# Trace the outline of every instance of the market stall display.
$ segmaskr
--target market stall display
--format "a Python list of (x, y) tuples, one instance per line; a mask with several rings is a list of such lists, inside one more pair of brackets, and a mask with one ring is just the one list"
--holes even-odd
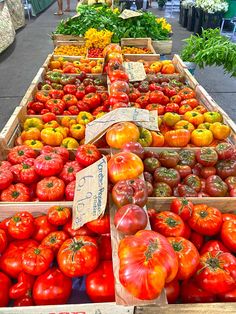
[[(235, 124), (213, 100), (190, 73), (178, 55), (169, 60), (160, 60), (160, 56), (155, 54), (124, 54), (119, 44), (109, 44), (101, 47), (100, 55), (89, 59), (89, 52), (84, 56), (49, 55), (31, 84), (19, 107), (15, 111), (0, 134), (1, 159), (0, 168), (0, 209), (1, 254), (0, 261), (1, 279), (6, 284), (1, 305), (6, 313), (13, 313), (14, 307), (6, 307), (10, 299), (15, 306), (34, 306), (24, 310), (47, 312), (70, 311), (72, 307), (68, 303), (73, 303), (73, 311), (111, 313), (110, 304), (117, 313), (134, 313), (140, 309), (146, 310), (145, 304), (153, 304), (167, 310), (173, 309), (168, 303), (175, 303), (184, 309), (189, 309), (185, 303), (201, 303), (203, 312), (206, 303), (224, 302), (224, 308), (231, 309), (229, 302), (235, 302), (236, 277), (235, 238), (235, 201), (236, 191)], [(134, 39), (125, 38), (125, 46), (134, 46)], [(54, 288), (49, 296), (49, 286)], [(93, 301), (94, 306), (85, 304)], [(49, 305), (45, 309), (39, 305)]]

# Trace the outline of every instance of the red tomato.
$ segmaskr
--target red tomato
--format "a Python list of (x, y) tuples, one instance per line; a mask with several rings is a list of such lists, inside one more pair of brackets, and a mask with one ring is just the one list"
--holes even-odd
[(0, 168), (0, 190), (3, 190), (9, 187), (13, 180), (13, 175), (11, 171), (7, 169), (2, 168), (1, 170)]
[(220, 294), (217, 296), (220, 301), (223, 302), (236, 302), (236, 288), (234, 289), (233, 290), (223, 294)]
[(17, 279), (17, 283), (14, 284), (11, 288), (9, 292), (9, 295), (11, 299), (18, 299), (21, 297), (23, 297), (30, 294), (33, 287), (33, 285), (35, 281), (35, 277), (22, 271), (23, 272), (20, 272)]
[(156, 103), (163, 104), (163, 99), (165, 95), (164, 94), (162, 91), (154, 90), (154, 91), (150, 93), (149, 98), (149, 102), (152, 103)]
[(236, 220), (236, 214), (230, 213), (222, 213), (222, 218), (223, 222), (229, 220)]
[(168, 103), (165, 107), (165, 112), (172, 112), (177, 113), (179, 112), (179, 108), (178, 104), (174, 103)]
[(28, 187), (22, 183), (18, 183), (14, 185), (12, 183), (7, 189), (3, 190), (0, 197), (1, 201), (6, 202), (26, 202), (30, 200), (30, 192)]
[(76, 180), (72, 181), (66, 186), (65, 191), (65, 196), (67, 201), (73, 201), (74, 198), (75, 186), (76, 181), (74, 181)]
[(34, 231), (34, 219), (32, 215), (28, 212), (25, 211), (17, 213), (10, 219), (8, 226), (8, 232), (10, 236), (16, 239), (21, 240), (27, 239), (31, 237)]
[(43, 247), (38, 248), (30, 248), (25, 250), (22, 256), (22, 266), (24, 271), (29, 274), (33, 275), (38, 276), (42, 274), (47, 270), (48, 270), (54, 258), (54, 254), (51, 248)]
[(192, 108), (191, 110), (198, 106), (199, 104), (200, 103), (196, 100), (198, 99), (192, 98), (184, 100), (183, 100), (180, 105), (182, 106), (183, 105), (187, 105), (191, 107)]
[(100, 236), (98, 240), (98, 243), (100, 255), (100, 260), (112, 260), (112, 251), (111, 242), (111, 238), (110, 234), (104, 234)]
[(58, 225), (63, 225), (69, 221), (71, 217), (71, 209), (67, 207), (65, 207), (54, 205), (56, 206), (53, 206), (48, 209), (47, 216), (48, 222), (52, 224), (53, 225), (60, 226)]
[(25, 159), (30, 158), (34, 158), (36, 157), (36, 153), (33, 149), (28, 146), (24, 145), (20, 145), (13, 148), (12, 147), (10, 151), (8, 154), (8, 160), (12, 165), (22, 163)]
[(88, 93), (90, 94), (86, 94), (83, 98), (83, 102), (88, 105), (88, 106), (90, 109), (94, 109), (100, 105), (101, 103), (101, 99), (99, 94), (93, 93)]
[(14, 300), (13, 306), (15, 307), (28, 306), (33, 306), (34, 304), (33, 298), (29, 295), (24, 295), (26, 296), (23, 296)]
[(9, 290), (11, 286), (11, 281), (5, 273), (0, 272), (0, 288), (1, 286), (0, 293), (0, 307), (6, 307), (8, 305), (9, 299)]
[(76, 155), (76, 159), (78, 163), (86, 167), (94, 163), (102, 157), (101, 153), (100, 152), (95, 145), (91, 144), (84, 144), (86, 145), (81, 145), (77, 150)]
[(66, 148), (62, 147), (56, 147), (48, 146), (44, 146), (41, 151), (41, 154), (48, 154), (52, 153), (60, 155), (62, 159), (64, 164), (69, 160), (69, 152)]
[(218, 156), (216, 151), (212, 148), (208, 147), (204, 147), (199, 150), (196, 151), (196, 156), (197, 162), (198, 162), (205, 167), (212, 167), (216, 164), (218, 160)]
[(42, 201), (57, 201), (62, 200), (64, 195), (65, 189), (65, 183), (60, 179), (56, 177), (52, 176), (43, 179), (37, 183), (36, 194), (39, 200)]
[(202, 246), (204, 241), (204, 237), (200, 234), (196, 232), (192, 231), (189, 239), (195, 246), (199, 251)]
[(43, 215), (36, 218), (35, 217), (34, 223), (34, 227), (35, 227), (34, 231), (33, 236), (32, 236), (34, 240), (41, 242), (46, 236), (52, 232), (57, 230), (57, 227), (49, 223), (46, 215)]
[(169, 283), (165, 284), (165, 290), (168, 303), (168, 304), (172, 304), (176, 303), (177, 300), (180, 292), (180, 286), (178, 280), (175, 279)]
[(220, 241), (216, 240), (210, 240), (206, 242), (201, 249), (200, 252), (201, 255), (205, 254), (207, 252), (216, 251), (229, 252), (229, 251)]
[(90, 230), (95, 233), (101, 234), (105, 234), (110, 233), (110, 218), (108, 214), (105, 214), (105, 215), (87, 223), (86, 225), (88, 228)]
[(178, 272), (176, 278), (180, 280), (185, 280), (191, 277), (195, 272), (197, 268), (199, 261), (200, 257), (198, 252), (196, 248), (193, 243), (192, 243), (188, 240), (182, 237), (168, 237), (167, 239), (172, 246), (178, 258), (179, 264)]
[(213, 293), (205, 291), (199, 287), (198, 287), (196, 283), (193, 279), (189, 279), (191, 280), (184, 281), (181, 286), (181, 299), (183, 303), (211, 303), (215, 301), (216, 301), (216, 297)]
[(76, 173), (80, 171), (80, 170), (84, 168), (76, 161), (68, 161), (64, 166), (59, 176), (63, 181), (67, 184), (76, 179)]
[(47, 154), (43, 154), (39, 156), (35, 159), (34, 166), (35, 170), (37, 174), (43, 177), (48, 177), (59, 174), (62, 171), (63, 167), (63, 161), (61, 157), (57, 154), (51, 153)]
[(198, 266), (197, 271), (195, 275), (196, 281), (200, 288), (204, 290), (215, 294), (219, 294), (228, 292), (235, 289), (236, 283), (236, 258), (232, 254), (224, 252), (218, 251), (210, 251), (212, 252), (207, 252), (200, 257), (200, 262)]
[(176, 198), (171, 202), (170, 206), (170, 210), (176, 214), (178, 214), (184, 221), (189, 219), (192, 214), (193, 208), (194, 208), (193, 203), (185, 198)]
[(72, 220), (69, 220), (63, 227), (63, 231), (64, 231), (70, 236), (68, 237), (83, 236), (96, 236), (94, 235), (97, 234), (92, 231), (85, 225), (80, 228), (76, 230), (72, 229)]
[(86, 291), (89, 297), (92, 301), (93, 302), (115, 302), (114, 276), (113, 272), (112, 261), (102, 261), (97, 268), (86, 277)]
[(19, 179), (20, 182), (22, 183), (31, 185), (33, 183), (37, 181), (38, 177), (38, 175), (35, 170), (34, 165), (34, 161), (36, 161), (32, 158), (27, 158), (22, 164), (18, 165), (14, 165), (11, 169), (18, 166), (19, 172), (17, 175)]
[(63, 243), (68, 237), (67, 233), (63, 231), (57, 231), (49, 233), (43, 240), (42, 240), (40, 248), (41, 246), (46, 247), (52, 249), (55, 254), (56, 254)]
[(165, 212), (161, 212), (154, 214), (156, 215), (151, 218), (151, 224), (152, 230), (153, 230), (160, 233), (164, 236), (167, 237), (178, 236), (178, 237), (183, 235), (184, 231), (184, 223), (182, 219), (176, 214), (169, 211), (163, 211)]
[(57, 268), (53, 267), (37, 278), (33, 288), (33, 298), (36, 305), (50, 305), (65, 304), (68, 300), (70, 296), (72, 289), (72, 280), (66, 276)]
[(128, 74), (122, 70), (116, 69), (118, 70), (114, 70), (109, 73), (109, 77), (111, 82), (112, 83), (116, 81), (124, 81), (128, 82), (129, 80)]
[(13, 278), (17, 278), (19, 274), (19, 273), (23, 271), (22, 264), (22, 256), (25, 250), (32, 247), (35, 248), (39, 245), (36, 241), (30, 239), (28, 240), (20, 240), (11, 242), (8, 247), (4, 252), (0, 260), (0, 269), (5, 273), (11, 277)]
[(192, 215), (188, 221), (189, 224), (192, 229), (197, 232), (203, 235), (212, 236), (218, 233), (220, 230), (222, 223), (222, 216), (220, 211), (216, 208), (212, 207), (208, 207), (207, 205), (202, 204), (200, 205), (195, 205), (193, 211)]
[(2, 229), (0, 229), (0, 254), (2, 254), (6, 248), (8, 243), (7, 236), (6, 232)]
[(110, 95), (116, 94), (118, 92), (123, 92), (127, 94), (129, 94), (130, 89), (128, 83), (124, 81), (116, 81), (112, 83), (110, 87)]
[(165, 237), (151, 230), (142, 230), (137, 232), (134, 236), (128, 236), (120, 241), (118, 249), (118, 255), (120, 260), (119, 277), (121, 283), (126, 289), (130, 293), (137, 298), (143, 300), (152, 300), (159, 296), (165, 284), (172, 281), (176, 276), (178, 269), (178, 261), (175, 253)]
[(77, 236), (67, 240), (63, 243), (58, 252), (57, 259), (58, 264), (60, 269), (66, 276), (71, 277), (77, 277), (85, 275), (93, 271), (97, 266), (99, 262), (99, 255), (97, 243), (94, 239), (88, 236)]
[(228, 220), (224, 222), (223, 223), (221, 231), (221, 238), (226, 247), (227, 247), (234, 253), (236, 253), (236, 219), (232, 220)]
[(56, 115), (53, 113), (50, 112), (43, 114), (42, 117), (43, 122), (45, 123), (49, 122), (53, 120), (56, 120)]

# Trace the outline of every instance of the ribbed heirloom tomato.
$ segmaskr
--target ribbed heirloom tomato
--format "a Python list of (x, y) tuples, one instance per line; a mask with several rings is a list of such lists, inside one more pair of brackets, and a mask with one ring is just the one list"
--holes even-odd
[(61, 246), (66, 239), (68, 239), (68, 236), (66, 232), (62, 231), (57, 231), (49, 233), (43, 240), (42, 239), (41, 246), (49, 248), (55, 253), (57, 254), (58, 251)]
[(16, 213), (9, 221), (7, 230), (10, 236), (16, 239), (21, 240), (30, 238), (34, 231), (34, 219), (32, 215), (28, 212), (24, 211), (22, 212)]
[(118, 253), (120, 262), (119, 277), (121, 283), (127, 290), (132, 295), (141, 300), (151, 300), (157, 298), (160, 294), (166, 282), (171, 282), (176, 276), (178, 269), (178, 264), (177, 257), (172, 248), (165, 237), (151, 230), (141, 230), (133, 236), (128, 236), (121, 240), (119, 244)]
[(167, 131), (164, 136), (165, 140), (167, 145), (173, 147), (183, 147), (187, 146), (190, 140), (190, 133), (188, 130), (182, 129), (179, 129), (175, 130)]
[(36, 192), (36, 194), (40, 201), (55, 201), (62, 200), (64, 195), (65, 189), (65, 183), (60, 179), (56, 177), (52, 176), (43, 179), (37, 183)]
[(236, 253), (236, 219), (232, 219), (234, 218), (233, 216), (231, 220), (224, 221), (222, 226), (221, 233), (221, 238), (224, 244), (234, 253)]
[(71, 209), (67, 207), (60, 206), (54, 205), (56, 206), (53, 206), (48, 209), (47, 216), (48, 222), (52, 224), (53, 225), (60, 226), (58, 225), (63, 225), (69, 221), (71, 217)]

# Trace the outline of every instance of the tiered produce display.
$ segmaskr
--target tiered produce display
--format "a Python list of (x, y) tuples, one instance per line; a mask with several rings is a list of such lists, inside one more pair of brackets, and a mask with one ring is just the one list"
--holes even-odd
[[(127, 49), (117, 44), (109, 44), (96, 51), (74, 50), (68, 45), (57, 46), (53, 54), (49, 56), (36, 76), (22, 101), (0, 134), (1, 157), (0, 172), (0, 283), (1, 287), (0, 302), (6, 313), (12, 313), (12, 306), (53, 306), (48, 308), (39, 308), (41, 313), (57, 313), (75, 311), (83, 313), (93, 313), (98, 309), (105, 313), (111, 313), (110, 301), (118, 313), (127, 313), (127, 308), (135, 313), (135, 305), (155, 304), (164, 309), (172, 309), (171, 303), (189, 310), (187, 303), (202, 303), (212, 303), (213, 308), (218, 308), (217, 302), (236, 302), (236, 296), (236, 216), (235, 212), (236, 174), (235, 125), (191, 75), (176, 54), (172, 60), (160, 60), (158, 55), (149, 54), (147, 48)], [(91, 169), (104, 155), (107, 166), (107, 192), (107, 204), (103, 204), (103, 214), (75, 227), (93, 209), (86, 207), (86, 200), (92, 197), (99, 202), (100, 192), (94, 196), (90, 185), (80, 211), (75, 211), (85, 178), (93, 175)], [(125, 65), (131, 64), (140, 65), (146, 75), (145, 80), (135, 81)], [(86, 140), (95, 124), (96, 133), (93, 139)], [(24, 308), (24, 313), (32, 313), (38, 307)], [(124, 112), (133, 113), (133, 118), (126, 120)], [(168, 304), (163, 303), (163, 291), (165, 291)], [(84, 303), (94, 302), (94, 308)], [(106, 120), (113, 112), (112, 121)], [(78, 177), (82, 172), (85, 177)]]

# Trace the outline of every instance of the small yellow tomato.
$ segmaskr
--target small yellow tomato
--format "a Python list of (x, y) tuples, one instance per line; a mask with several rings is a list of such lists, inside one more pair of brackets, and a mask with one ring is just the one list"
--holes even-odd
[(85, 134), (85, 126), (81, 124), (75, 124), (70, 127), (70, 135), (74, 138), (78, 140), (80, 140), (84, 138)]
[(79, 147), (79, 144), (76, 139), (75, 139), (71, 137), (67, 137), (64, 139), (63, 140), (61, 144), (61, 146), (69, 149), (75, 149)]
[(47, 145), (56, 146), (60, 146), (63, 140), (63, 136), (61, 132), (59, 130), (52, 128), (46, 128), (41, 131), (41, 138), (43, 142)]
[(37, 118), (27, 118), (25, 121), (23, 126), (24, 130), (26, 130), (30, 128), (37, 128), (41, 131), (43, 128), (43, 121), (41, 119)]
[(25, 140), (23, 143), (23, 144), (28, 146), (34, 149), (42, 149), (44, 145), (43, 144), (41, 141), (35, 140)]

